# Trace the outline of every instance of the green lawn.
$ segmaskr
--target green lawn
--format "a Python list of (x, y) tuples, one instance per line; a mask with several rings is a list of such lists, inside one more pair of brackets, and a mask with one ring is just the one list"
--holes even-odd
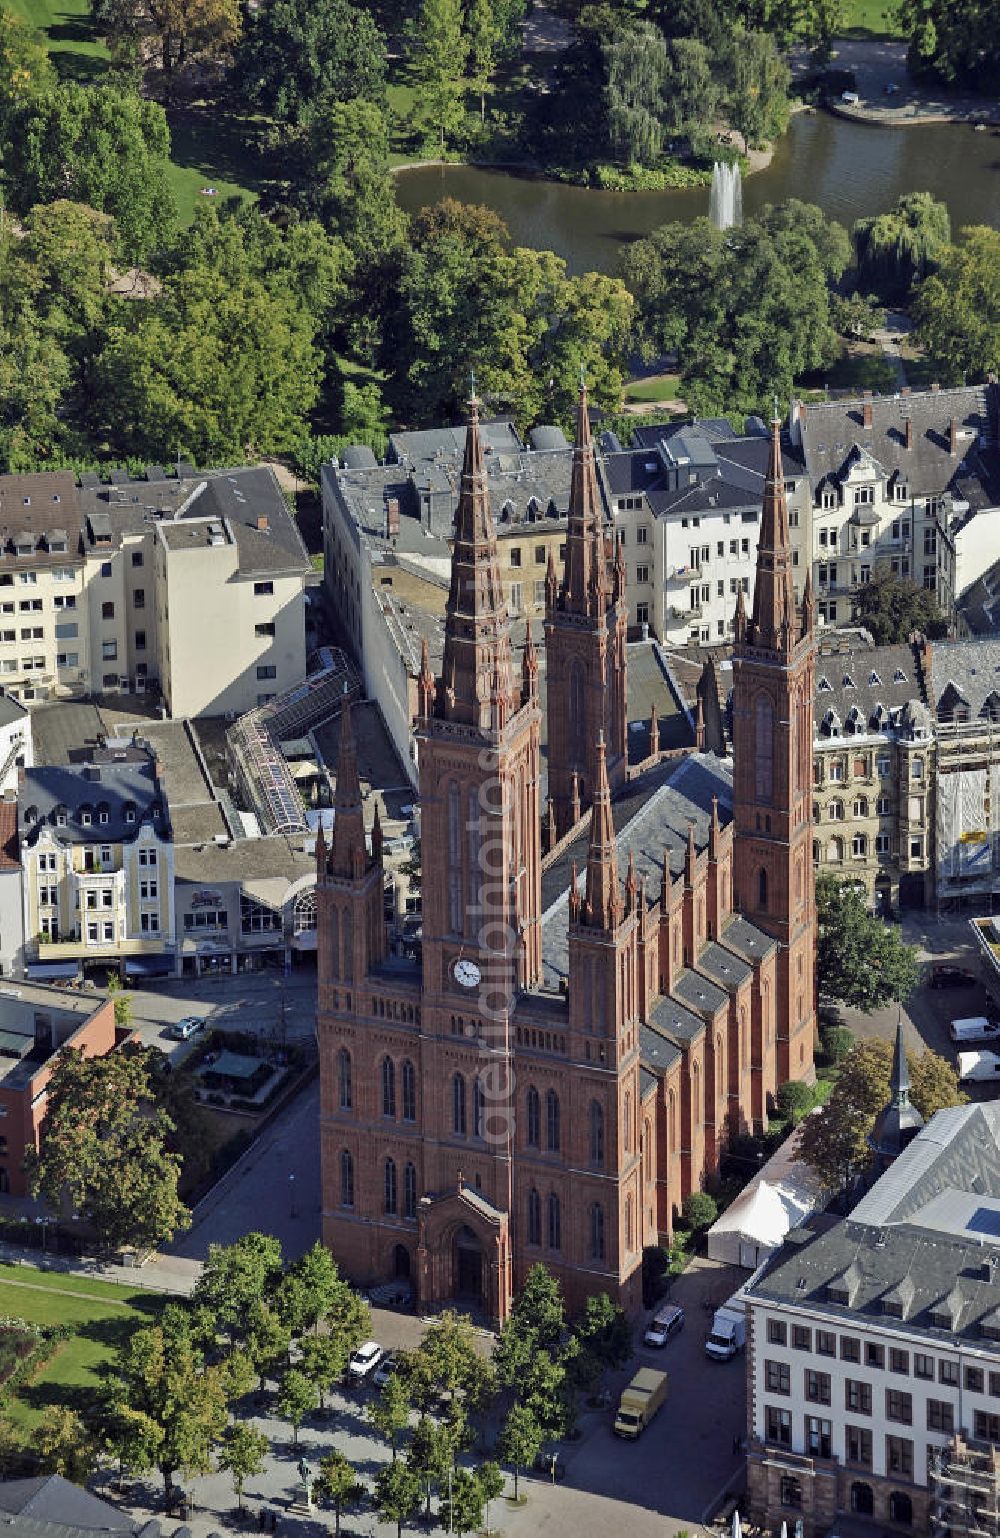
[(855, 39), (876, 38), (898, 38), (903, 37), (893, 16), (893, 8), (889, 0), (845, 0), (842, 23), (838, 30), (838, 36)]
[(88, 0), (8, 0), (10, 10), (23, 18), (46, 38), (53, 61), (63, 77), (83, 81), (91, 80), (99, 76), (107, 66), (109, 55), (104, 43), (95, 35)]
[[(198, 204), (209, 201), (201, 189), (210, 186), (217, 190), (212, 201), (218, 203), (232, 197), (251, 199), (258, 195), (261, 167), (255, 141), (255, 125), (244, 126), (239, 120), (195, 108), (169, 111), (172, 142), (171, 183), (183, 226), (191, 222)], [(46, 38), (51, 56), (62, 77), (88, 83), (100, 78), (110, 59), (104, 43), (95, 35), (88, 0), (10, 0), (10, 7)]]
[(654, 402), (677, 399), (680, 386), (680, 375), (668, 373), (631, 381), (625, 384), (624, 395), (625, 401), (629, 403)]
[(19, 1318), (41, 1325), (70, 1325), (75, 1333), (70, 1339), (56, 1344), (53, 1354), (39, 1370), (31, 1383), (23, 1386), (9, 1407), (13, 1418), (29, 1428), (49, 1405), (56, 1404), (74, 1406), (85, 1403), (99, 1385), (101, 1369), (115, 1349), (137, 1325), (151, 1322), (165, 1302), (161, 1296), (142, 1290), (20, 1266), (0, 1265), (0, 1316)]

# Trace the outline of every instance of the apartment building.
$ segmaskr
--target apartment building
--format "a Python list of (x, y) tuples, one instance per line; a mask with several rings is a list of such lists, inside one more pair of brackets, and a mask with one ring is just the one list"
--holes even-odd
[(790, 437), (804, 458), (812, 494), (813, 572), (820, 624), (849, 623), (855, 595), (877, 567), (916, 582), (932, 592), (941, 610), (950, 615), (958, 595), (1000, 555), (998, 520), (988, 515), (1000, 506), (1000, 463), (997, 456), (997, 385), (902, 393), (806, 405), (795, 401), (790, 412)]
[(96, 999), (73, 991), (19, 981), (16, 986), (0, 989), (0, 1194), (26, 1198), (29, 1194), (23, 1166), (26, 1152), (37, 1148), (46, 1108), (46, 1089), (57, 1054), (67, 1047), (89, 1057), (106, 1055), (117, 1045), (113, 1002), (110, 998)]
[(129, 957), (165, 957), (160, 970), (173, 971), (174, 933), (174, 855), (167, 799), (158, 764), (144, 747), (131, 740), (113, 741), (91, 751), (90, 762), (25, 769), (18, 802), (18, 829), (22, 870), (25, 951), (30, 978), (74, 977), (86, 962), (125, 964)]
[[(637, 429), (632, 450), (606, 452), (599, 462), (600, 480), (618, 541), (624, 546), (630, 627), (647, 627), (665, 644), (723, 645), (731, 642), (738, 593), (751, 604), (759, 533), (761, 501), (770, 443), (762, 422), (752, 435), (740, 436), (721, 418), (685, 426), (669, 425)], [(808, 549), (811, 499), (799, 451), (786, 440), (782, 449), (796, 595), (801, 598)]]
[(85, 473), (77, 485), (68, 471), (0, 478), (0, 683), (9, 697), (30, 705), (43, 699), (151, 689), (161, 693), (172, 715), (242, 713), (301, 678), (305, 672), (305, 587), (311, 564), (272, 471), (263, 467), (200, 474), (181, 464), (174, 475), (152, 466), (140, 478), (114, 471), (109, 482)]
[(816, 669), (813, 772), (814, 861), (818, 870), (863, 882), (874, 911), (886, 913), (931, 901), (933, 890), (932, 818), (935, 760), (934, 727), (927, 700), (923, 644), (875, 647), (866, 632), (831, 632), (820, 644)]
[(20, 769), (31, 766), (33, 760), (33, 747), (30, 712), (20, 701), (0, 686), (0, 796), (6, 796), (16, 793)]
[(72, 472), (50, 472), (37, 475), (0, 475), (0, 682), (9, 696), (28, 702), (47, 697), (51, 690), (78, 691), (89, 677), (89, 633), (84, 610), (86, 580), (79, 495)]
[(935, 874), (938, 902), (950, 903), (979, 898), (1000, 889), (1000, 641), (984, 638), (974, 641), (939, 641), (926, 645), (929, 700), (934, 718), (937, 768), (934, 830), (936, 842)]
[(908, 1104), (908, 1088), (898, 1055), (892, 1102), (877, 1125), (874, 1140), (889, 1167), (849, 1216), (818, 1232), (796, 1229), (748, 1287), (748, 1502), (751, 1515), (771, 1529), (801, 1520), (806, 1538), (834, 1531), (845, 1518), (874, 1532), (996, 1532), (988, 1520), (968, 1525), (978, 1499), (981, 1511), (997, 1511), (1000, 1430), (1000, 1104), (971, 1104), (940, 1111), (924, 1129)]

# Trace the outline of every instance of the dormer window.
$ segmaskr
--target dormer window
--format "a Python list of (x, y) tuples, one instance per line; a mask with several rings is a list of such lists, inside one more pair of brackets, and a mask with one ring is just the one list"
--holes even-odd
[(134, 824), (136, 820), (136, 809), (134, 803), (127, 803), (124, 810), (124, 819), (127, 824)]
[(849, 674), (845, 674), (842, 681), (842, 687), (846, 689), (854, 689), (856, 686), (853, 679)]
[(39, 817), (38, 808), (32, 804), (25, 810), (25, 823), (30, 826), (38, 822)]
[(821, 677), (818, 684), (818, 690), (821, 692), (831, 691), (832, 687), (829, 681), (826, 677)]
[(98, 820), (101, 825), (107, 825), (109, 821), (109, 808), (107, 803), (101, 803), (98, 808)]
[(899, 683), (904, 683), (908, 681), (905, 672), (900, 668), (896, 668), (894, 675), (894, 682)]
[(68, 823), (68, 812), (65, 806), (60, 805), (55, 808), (55, 822), (58, 827), (66, 827)]
[(31, 501), (30, 497), (23, 497), (23, 505), (26, 507), (30, 507)]
[(876, 671), (872, 670), (869, 675), (869, 686), (876, 687), (881, 685), (881, 679)]
[(89, 809), (81, 809), (80, 820), (82, 826), (87, 827), (91, 826), (93, 819), (91, 810)]

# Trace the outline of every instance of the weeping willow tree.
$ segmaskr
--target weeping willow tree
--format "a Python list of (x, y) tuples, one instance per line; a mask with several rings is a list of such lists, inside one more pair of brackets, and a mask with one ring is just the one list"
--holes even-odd
[(941, 254), (950, 241), (950, 222), (947, 207), (926, 192), (914, 192), (901, 197), (893, 209), (883, 214), (859, 220), (853, 230), (859, 290), (874, 294), (887, 303), (904, 302), (912, 289), (934, 269)]
[(606, 99), (610, 140), (615, 154), (629, 164), (651, 165), (660, 157), (663, 141), (662, 109), (664, 89), (670, 70), (665, 39), (658, 28), (647, 22), (619, 33), (606, 49), (607, 80)]

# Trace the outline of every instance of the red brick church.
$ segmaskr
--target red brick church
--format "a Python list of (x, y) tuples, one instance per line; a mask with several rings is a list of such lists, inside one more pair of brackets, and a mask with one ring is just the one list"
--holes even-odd
[(476, 402), (471, 402), (440, 678), (424, 657), (418, 717), (424, 942), (420, 964), (388, 955), (383, 920), (381, 827), (366, 829), (349, 715), (343, 720), (332, 846), (317, 842), (323, 1236), (347, 1274), (361, 1282), (408, 1276), (424, 1309), (466, 1298), (500, 1323), (530, 1266), (541, 1260), (561, 1279), (570, 1309), (604, 1289), (631, 1311), (639, 1307), (642, 1247), (667, 1240), (682, 1200), (712, 1175), (729, 1138), (764, 1124), (777, 1085), (813, 1074), (815, 913), (810, 799), (814, 624), (811, 588), (796, 607), (777, 423), (765, 491), (752, 615), (737, 609), (733, 682), (733, 761), (701, 752), (660, 762), (655, 748), (639, 770), (629, 767), (623, 557), (607, 545), (585, 396), (581, 390), (564, 572), (548, 571), (545, 632), (548, 724), (547, 798), (542, 793), (538, 664), (530, 634), (516, 667), (503, 599)]

